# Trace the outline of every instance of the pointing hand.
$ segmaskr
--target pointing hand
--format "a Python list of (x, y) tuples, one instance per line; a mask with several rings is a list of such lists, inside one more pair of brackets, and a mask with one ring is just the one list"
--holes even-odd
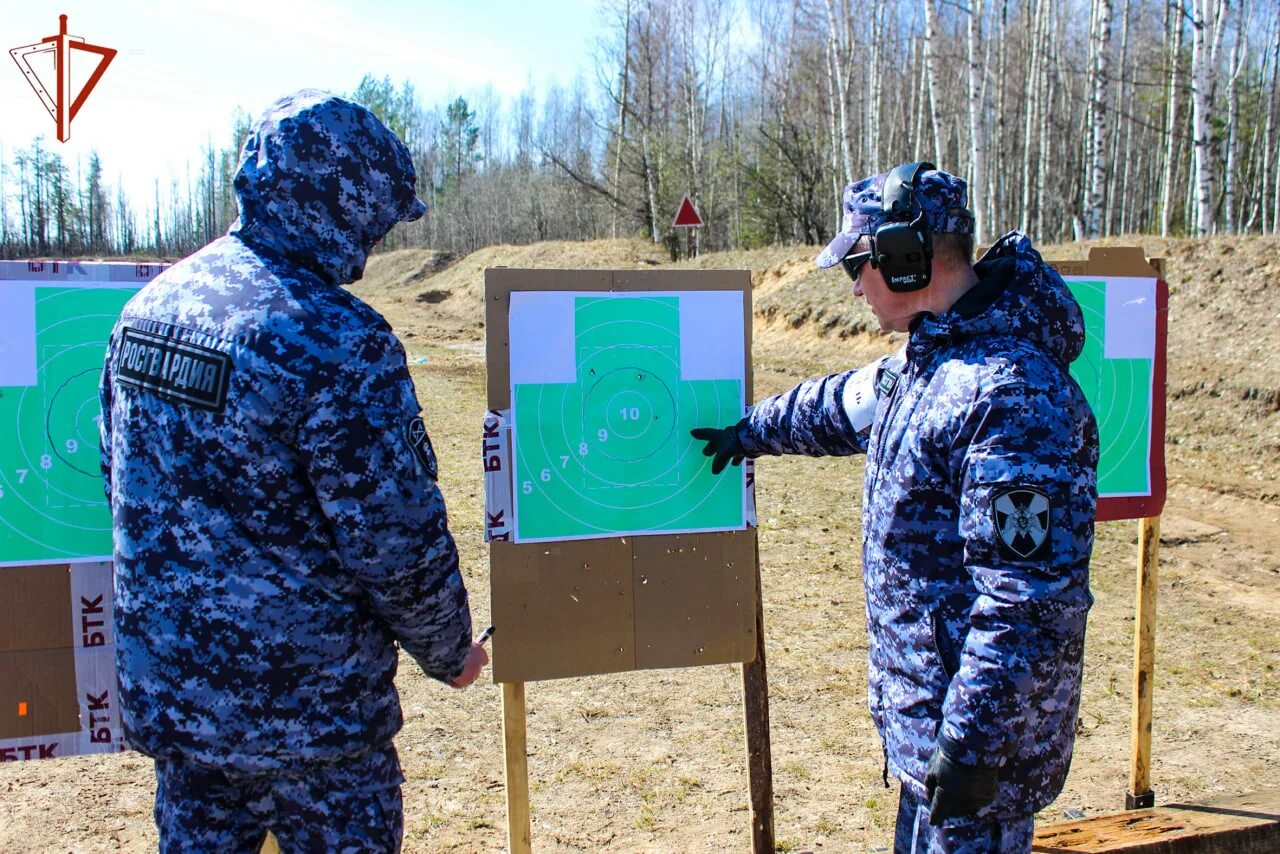
[(702, 452), (706, 456), (715, 458), (711, 470), (714, 475), (722, 472), (730, 461), (737, 467), (748, 454), (742, 445), (738, 433), (741, 422), (735, 425), (721, 429), (715, 428), (695, 428), (690, 431), (691, 436), (697, 440), (707, 442)]

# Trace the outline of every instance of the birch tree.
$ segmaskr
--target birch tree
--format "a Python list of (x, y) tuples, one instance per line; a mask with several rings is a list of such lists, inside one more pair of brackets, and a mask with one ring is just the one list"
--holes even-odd
[(1195, 158), (1196, 192), (1195, 225), (1196, 233), (1203, 236), (1214, 231), (1213, 198), (1215, 179), (1215, 166), (1212, 148), (1213, 143), (1214, 81), (1213, 73), (1218, 48), (1222, 37), (1221, 22), (1226, 0), (1193, 0), (1192, 94), (1193, 98), (1193, 141)]
[(1248, 48), (1247, 16), (1247, 7), (1243, 3), (1237, 15), (1241, 23), (1237, 37), (1234, 43), (1231, 65), (1231, 74), (1228, 85), (1228, 112), (1224, 170), (1223, 169), (1224, 192), (1223, 219), (1226, 231), (1230, 234), (1236, 233), (1235, 166), (1239, 117), (1239, 79), (1243, 70)]
[(925, 18), (924, 50), (926, 71), (928, 82), (929, 106), (929, 115), (933, 141), (932, 150), (934, 159), (940, 159), (943, 145), (939, 127), (940, 95), (937, 72), (938, 62), (934, 59), (938, 41), (938, 19), (936, 5), (936, 0), (924, 0)]
[(847, 106), (848, 102), (848, 69), (847, 4), (843, 2), (836, 3), (831, 0), (824, 0), (827, 23), (827, 47), (831, 77), (830, 90), (835, 96), (833, 118), (839, 143), (841, 175), (852, 176), (853, 170), (848, 130)]
[(618, 202), (620, 190), (621, 159), (623, 142), (626, 138), (626, 127), (628, 92), (630, 77), (630, 54), (632, 17), (631, 0), (625, 0), (623, 15), (623, 38), (621, 56), (622, 66), (619, 77), (619, 95), (616, 100), (618, 108), (617, 113), (617, 136), (614, 142), (613, 187), (611, 210), (611, 234), (616, 239), (618, 235)]
[[(1280, 160), (1280, 140), (1272, 142), (1276, 124), (1277, 102), (1280, 98), (1277, 92), (1277, 82), (1280, 78), (1280, 13), (1274, 20), (1275, 25), (1272, 31), (1273, 46), (1271, 50), (1269, 82), (1264, 65), (1262, 77), (1265, 82), (1266, 119), (1262, 142), (1262, 181), (1260, 205), (1262, 210), (1261, 231), (1268, 234), (1268, 225), (1272, 233), (1277, 232), (1277, 223), (1280, 219), (1280, 181), (1273, 174), (1275, 164)], [(1274, 201), (1269, 197), (1268, 187), (1273, 187)]]
[(1039, 113), (1041, 109), (1041, 79), (1046, 76), (1041, 56), (1042, 31), (1047, 17), (1048, 0), (1033, 0), (1033, 11), (1027, 31), (1028, 40), (1027, 61), (1025, 68), (1024, 108), (1025, 122), (1023, 133), (1021, 181), (1021, 230), (1027, 232), (1031, 230), (1032, 205), (1037, 177), (1034, 171), (1036, 167), (1033, 156), (1037, 150), (1036, 138), (1039, 127)]
[(970, 203), (975, 215), (974, 233), (976, 241), (983, 243), (988, 241), (984, 205), (987, 197), (986, 178), (986, 155), (987, 141), (984, 104), (986, 85), (985, 63), (981, 54), (981, 26), (983, 14), (983, 0), (969, 0), (967, 37), (969, 129), (970, 135)]
[(1094, 0), (1091, 31), (1094, 55), (1090, 105), (1090, 130), (1091, 178), (1087, 210), (1088, 233), (1092, 238), (1102, 233), (1103, 209), (1107, 178), (1106, 146), (1107, 138), (1107, 115), (1106, 104), (1108, 80), (1108, 60), (1111, 28), (1112, 8), (1111, 0)]
[(1170, 69), (1165, 127), (1166, 145), (1164, 162), (1165, 166), (1162, 187), (1161, 225), (1160, 232), (1162, 237), (1168, 237), (1172, 212), (1178, 133), (1178, 107), (1182, 84), (1180, 80), (1181, 58), (1185, 15), (1184, 0), (1171, 0), (1168, 6), (1170, 26), (1173, 41), (1169, 56)]

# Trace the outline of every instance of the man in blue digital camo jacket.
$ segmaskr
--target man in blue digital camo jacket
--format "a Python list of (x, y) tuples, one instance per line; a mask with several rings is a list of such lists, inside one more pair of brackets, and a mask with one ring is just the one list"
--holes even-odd
[(885, 330), (908, 333), (904, 348), (872, 365), (809, 381), (760, 403), (737, 426), (694, 430), (718, 472), (731, 460), (768, 454), (867, 455), (863, 499), (863, 558), (869, 640), (869, 707), (885, 748), (885, 771), (902, 781), (895, 852), (1026, 852), (1031, 846), (1032, 816), (1060, 793), (1069, 767), (1080, 694), (1096, 498), (1097, 432), (1094, 416), (1067, 367), (1083, 350), (1083, 313), (1062, 281), (1018, 231), (1002, 236), (975, 266), (965, 182), (927, 164), (909, 164), (848, 186), (843, 193), (843, 230), (817, 259), (818, 267), (842, 265)]
[(398, 643), (428, 675), (459, 688), (472, 683), (488, 658), (472, 640), (469, 605), (437, 480), (437, 466), (401, 346), (382, 316), (340, 286), (360, 278), (369, 252), (395, 224), (422, 216), (409, 150), (369, 110), (326, 93), (307, 89), (273, 103), (245, 143), (234, 183), (241, 215), (227, 234), (166, 271), (129, 301), (112, 335), (101, 384), (103, 467), (113, 515), (119, 674), (128, 743), (156, 760), (156, 816), (162, 851), (257, 851), (269, 828), (286, 851), (398, 851), (402, 835), (401, 772), (392, 739), (403, 723), (394, 678)]

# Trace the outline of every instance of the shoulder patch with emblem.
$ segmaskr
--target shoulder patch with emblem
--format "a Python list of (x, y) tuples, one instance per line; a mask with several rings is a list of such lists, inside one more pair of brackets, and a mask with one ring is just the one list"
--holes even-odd
[(416, 459), (423, 469), (426, 475), (433, 480), (438, 480), (438, 466), (436, 457), (423, 420), (420, 416), (415, 416), (406, 424), (405, 431), (406, 439), (414, 453)]
[(997, 549), (1000, 557), (1011, 560), (1035, 560), (1046, 556), (1049, 551), (1051, 511), (1048, 494), (1040, 488), (1027, 486), (1012, 486), (995, 490), (992, 500), (992, 511), (997, 537)]

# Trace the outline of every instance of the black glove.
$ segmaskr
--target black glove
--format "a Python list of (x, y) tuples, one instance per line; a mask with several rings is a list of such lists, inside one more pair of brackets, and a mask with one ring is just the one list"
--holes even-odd
[(993, 801), (996, 793), (998, 769), (967, 765), (958, 762), (950, 758), (941, 747), (936, 747), (928, 765), (925, 780), (927, 798), (930, 802), (930, 823), (936, 826), (946, 819), (971, 814)]
[(744, 457), (748, 456), (739, 439), (738, 430), (746, 419), (735, 425), (721, 429), (715, 428), (696, 428), (689, 431), (693, 438), (707, 443), (703, 450), (703, 455), (715, 458), (712, 464), (712, 474), (719, 474), (726, 466), (731, 459), (734, 466), (740, 465)]

